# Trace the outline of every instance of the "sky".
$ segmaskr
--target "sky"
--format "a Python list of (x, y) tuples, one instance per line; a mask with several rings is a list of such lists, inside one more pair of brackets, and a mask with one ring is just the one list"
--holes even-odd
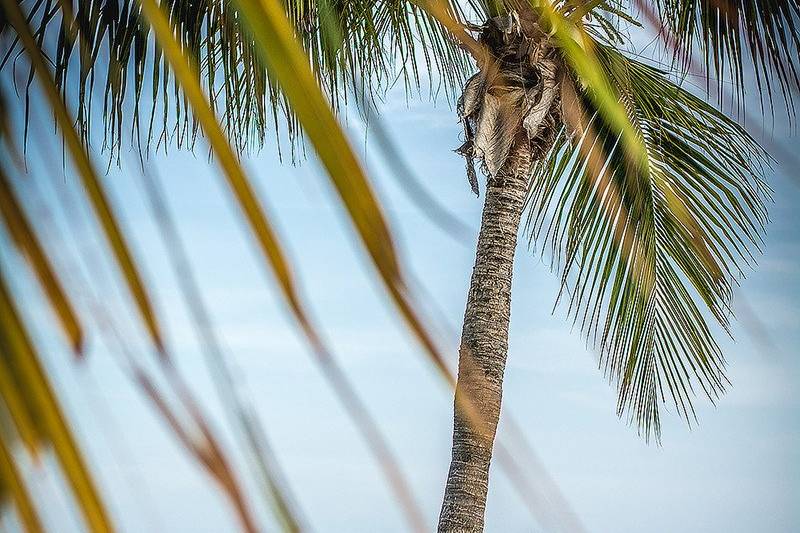
[[(615, 393), (597, 368), (597, 358), (554, 303), (559, 283), (539, 254), (520, 245), (515, 266), (509, 352), (500, 433), (507, 440), (509, 416), (522, 430), (534, 453), (516, 451), (538, 492), (539, 504), (533, 517), (496, 461), (492, 468), (485, 529), (490, 532), (560, 531), (558, 515), (571, 510), (589, 532), (794, 532), (800, 527), (800, 399), (796, 389), (800, 379), (800, 241), (797, 218), (800, 186), (796, 163), (778, 160), (767, 177), (775, 192), (763, 256), (736, 293), (733, 340), (716, 331), (728, 363), (732, 387), (716, 406), (697, 398), (699, 424), (691, 429), (666, 405), (662, 444), (647, 443), (615, 413)], [(151, 157), (147, 170), (159, 178), (232, 367), (237, 389), (255, 408), (302, 513), (313, 530), (328, 532), (406, 531), (406, 525), (373, 457), (327, 384), (285, 310), (214, 165), (201, 149)], [(25, 202), (52, 247), (81, 310), (97, 315), (84, 362), (75, 362), (57, 331), (36, 287), (3, 235), (0, 264), (12, 277), (48, 369), (121, 531), (217, 532), (237, 529), (227, 501), (180, 446), (125, 372), (114, 330), (143, 366), (158, 368), (88, 219), (71, 170), (62, 171), (60, 148), (45, 134), (36, 154), (29, 153)], [(452, 394), (394, 312), (312, 154), (299, 166), (279, 161), (272, 145), (244, 161), (288, 248), (303, 293), (326, 340), (398, 458), (432, 530), (436, 522), (450, 456)], [(448, 102), (406, 97), (393, 89), (379, 106), (385, 127), (425, 188), (472, 230), (466, 239), (456, 240), (429, 221), (382, 161), (376, 144), (353, 112), (345, 124), (384, 205), (406, 268), (454, 366), (482, 202), (470, 192), (461, 158), (452, 150), (460, 144), (460, 127)], [(268, 531), (274, 528), (240, 452), (236, 451), (199, 344), (130, 151), (122, 168), (111, 167), (105, 181), (149, 286), (173, 357), (233, 458), (256, 513)], [(79, 519), (53, 469), (30, 468), (25, 473), (46, 508), (43, 518), (54, 532), (80, 531)], [(752, 125), (754, 132), (796, 154), (797, 139), (778, 110), (776, 120)], [(6, 513), (0, 526), (14, 530), (15, 520)], [(558, 506), (557, 490), (567, 504)]]

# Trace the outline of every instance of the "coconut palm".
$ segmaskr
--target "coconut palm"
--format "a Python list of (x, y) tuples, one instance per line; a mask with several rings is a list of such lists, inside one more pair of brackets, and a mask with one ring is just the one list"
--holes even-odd
[[(737, 121), (680, 82), (680, 73), (701, 74), (710, 93), (723, 93), (731, 81), (740, 104), (746, 87), (760, 91), (764, 109), (772, 109), (774, 100), (793, 113), (793, 93), (800, 87), (797, 60), (800, 43), (800, 1), (719, 0), (618, 2), (613, 0), (470, 0), (463, 3), (416, 0), (284, 0), (282, 7), (318, 82), (335, 109), (352, 102), (364, 109), (399, 76), (411, 91), (429, 79), (458, 97), (456, 110), (465, 132), (459, 152), (466, 160), (468, 182), (477, 195), (483, 188), (484, 206), (462, 332), (456, 389), (452, 457), (439, 522), (439, 531), (481, 531), (506, 364), (514, 259), (523, 219), (527, 237), (548, 253), (561, 280), (559, 299), (599, 356), (601, 368), (618, 389), (617, 409), (647, 438), (660, 438), (660, 411), (668, 401), (691, 424), (694, 420), (693, 400), (697, 392), (714, 401), (726, 389), (725, 361), (712, 332), (713, 322), (729, 333), (732, 289), (755, 260), (767, 216), (765, 204), (770, 191), (761, 178), (770, 158)], [(287, 134), (292, 158), (304, 134), (324, 163), (387, 289), (440, 368), (442, 361), (417, 320), (380, 217), (372, 218), (369, 189), (360, 188), (356, 166), (336, 165), (347, 147), (324, 144), (326, 113), (308, 103), (289, 44), (283, 38), (279, 1), (170, 0), (159, 3), (195, 78), (203, 86), (229, 144), (241, 154), (270, 140), (270, 129)], [(25, 12), (39, 46), (47, 54), (57, 92), (76, 109), (76, 127), (84, 144), (93, 143), (92, 110), (101, 105), (103, 145), (114, 159), (127, 136), (143, 153), (171, 146), (193, 146), (199, 132), (215, 141), (188, 90), (189, 74), (180, 74), (146, 1), (39, 2), (27, 4)], [(660, 33), (671, 68), (665, 71), (628, 53), (626, 29), (636, 25), (642, 18)], [(17, 47), (11, 44), (4, 64), (11, 70)]]
[[(476, 38), (489, 52), (478, 61), (479, 72), (468, 80), (457, 106), (467, 140), (459, 150), (467, 159), (471, 186), (478, 193), (478, 181), (472, 166), (476, 159), (487, 179), (483, 215), (462, 333), (452, 458), (439, 525), (440, 531), (482, 531), (490, 461), (500, 410), (504, 369), (507, 355), (513, 264), (519, 226), (526, 209), (528, 235), (550, 250), (562, 283), (561, 295), (572, 318), (600, 355), (600, 365), (618, 388), (618, 414), (628, 416), (646, 438), (660, 436), (660, 407), (669, 400), (689, 424), (696, 420), (692, 402), (696, 390), (714, 401), (726, 389), (725, 361), (707, 323), (713, 319), (729, 333), (731, 291), (758, 248), (767, 215), (764, 202), (770, 192), (760, 177), (768, 157), (749, 134), (731, 118), (682, 86), (666, 72), (632, 58), (620, 49), (625, 40), (613, 22), (614, 16), (633, 21), (619, 6), (604, 2), (532, 6), (525, 2), (506, 2), (503, 8), (490, 8)], [(798, 3), (782, 2), (771, 11), (747, 2), (657, 2), (652, 6), (641, 4), (642, 15), (661, 21), (658, 28), (680, 65), (692, 70), (692, 48), (697, 48), (707, 76), (733, 79), (743, 91), (743, 49), (750, 48), (757, 82), (766, 89), (768, 106), (772, 105), (772, 86), (779, 86), (790, 110), (797, 85), (797, 27)], [(460, 393), (480, 407), (483, 424), (472, 424), (458, 407)]]

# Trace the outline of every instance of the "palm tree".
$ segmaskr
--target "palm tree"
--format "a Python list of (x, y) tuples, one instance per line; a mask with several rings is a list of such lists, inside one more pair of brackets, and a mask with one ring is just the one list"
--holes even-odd
[[(466, 139), (459, 151), (466, 159), (469, 182), (476, 195), (481, 190), (475, 163), (485, 176), (483, 213), (463, 325), (456, 390), (452, 456), (439, 522), (439, 531), (481, 531), (506, 364), (514, 257), (522, 219), (529, 239), (549, 252), (562, 283), (561, 295), (570, 316), (600, 355), (601, 368), (618, 389), (618, 412), (636, 425), (645, 438), (660, 437), (660, 408), (669, 400), (690, 424), (695, 419), (692, 403), (696, 390), (714, 400), (725, 390), (724, 358), (711, 332), (711, 320), (729, 331), (731, 290), (754, 260), (767, 218), (765, 203), (770, 191), (761, 179), (769, 156), (733, 118), (682, 86), (678, 77), (627, 54), (625, 26), (637, 25), (636, 13), (659, 31), (676, 72), (701, 71), (711, 92), (733, 83), (740, 103), (749, 77), (753, 75), (765, 108), (772, 109), (775, 91), (793, 113), (792, 93), (798, 89), (797, 52), (800, 47), (800, 1), (764, 3), (741, 0), (663, 0), (628, 2), (609, 0), (469, 0), (466, 4), (420, 0), (284, 0), (283, 7), (318, 82), (335, 108), (352, 101), (365, 107), (400, 74), (409, 89), (419, 86), (426, 70), (450, 92), (462, 88), (457, 108)], [(331, 124), (301, 75), (305, 71), (284, 36), (278, 0), (172, 0), (159, 3), (179, 48), (194, 68), (182, 71), (151, 1), (34, 2), (24, 10), (38, 44), (50, 59), (54, 87), (76, 110), (77, 131), (86, 145), (92, 141), (93, 85), (101, 80), (104, 145), (115, 158), (127, 134), (142, 152), (171, 145), (192, 147), (200, 130), (207, 136), (247, 214), (250, 204), (234, 157), (227, 157), (221, 133), (240, 154), (266, 142), (269, 128), (287, 131), (293, 156), (302, 134), (319, 154), (392, 298), (439, 368), (445, 370), (439, 354), (418, 318), (379, 211), (346, 144), (327, 140)], [(283, 294), (316, 349), (320, 348), (290, 286)], [(275, 263), (267, 230), (250, 220), (279, 279), (283, 272)], [(212, 113), (203, 114), (201, 84), (210, 99)], [(14, 40), (3, 63), (10, 70), (17, 45)], [(156, 344), (161, 343), (146, 308), (142, 306)], [(479, 72), (465, 80), (473, 58)], [(22, 23), (8, 16), (17, 33)], [(753, 73), (743, 66), (749, 56)]]
[[(513, 264), (520, 222), (526, 209), (528, 235), (550, 249), (562, 281), (562, 293), (570, 315), (599, 353), (601, 367), (618, 388), (618, 414), (627, 415), (645, 437), (660, 437), (659, 405), (671, 397), (677, 411), (691, 424), (695, 419), (692, 401), (696, 389), (714, 401), (725, 389), (724, 359), (706, 321), (713, 318), (729, 333), (731, 289), (754, 259), (750, 249), (758, 249), (767, 214), (764, 203), (770, 192), (760, 177), (768, 157), (747, 132), (724, 113), (679, 85), (671, 76), (620, 51), (624, 38), (613, 21), (616, 16), (633, 23), (633, 11), (620, 12), (625, 6), (603, 1), (559, 4), (516, 2), (488, 5), (487, 18), (478, 30), (477, 42), (488, 52), (477, 56), (479, 72), (468, 80), (457, 106), (467, 140), (459, 150), (467, 159), (471, 188), (479, 193), (473, 161), (477, 159), (487, 179), (483, 215), (462, 333), (451, 464), (439, 524), (439, 531), (482, 531), (490, 463), (499, 416), (508, 343)], [(793, 92), (798, 86), (796, 50), (799, 35), (796, 26), (800, 3), (781, 2), (772, 10), (746, 2), (657, 2), (652, 6), (639, 2), (643, 16), (654, 22), (683, 68), (693, 69), (691, 48), (698, 48), (706, 67), (713, 63), (720, 81), (728, 74), (743, 92), (742, 48), (750, 47), (757, 82), (765, 85), (771, 107), (772, 84), (779, 85), (791, 110)], [(482, 415), (477, 425), (460, 406), (472, 402)]]

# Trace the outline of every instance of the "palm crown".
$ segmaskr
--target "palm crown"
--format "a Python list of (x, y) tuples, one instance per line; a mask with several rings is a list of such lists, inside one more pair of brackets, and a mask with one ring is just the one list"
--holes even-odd
[[(618, 387), (618, 410), (629, 415), (647, 437), (660, 434), (659, 407), (669, 397), (686, 420), (693, 420), (692, 398), (699, 390), (713, 400), (725, 389), (724, 359), (708, 323), (715, 320), (728, 332), (732, 289), (753, 262), (767, 218), (765, 204), (770, 191), (761, 178), (769, 156), (736, 121), (680, 84), (676, 77), (626, 53), (624, 28), (640, 18), (658, 29), (676, 71), (694, 71), (699, 60), (710, 92), (721, 91), (732, 80), (739, 100), (749, 84), (761, 92), (763, 105), (772, 109), (774, 95), (793, 114), (793, 94), (800, 86), (795, 58), (800, 48), (800, 3), (743, 0), (557, 1), (317, 0), (284, 0), (283, 9), (316, 79), (335, 109), (351, 101), (368, 108), (374, 97), (400, 79), (408, 90), (422, 87), (456, 96), (466, 139), (459, 151), (467, 158), (467, 177), (476, 194), (481, 188), (473, 165), (477, 163), (489, 180), (497, 179), (522, 135), (533, 173), (526, 203), (528, 236), (550, 254), (563, 285), (559, 298), (601, 356), (601, 366)], [(32, 35), (46, 58), (57, 92), (75, 108), (77, 130), (84, 144), (98, 143), (92, 117), (102, 116), (102, 145), (114, 159), (127, 135), (142, 153), (170, 145), (192, 147), (199, 132), (209, 133), (169, 55), (169, 48), (141, 3), (127, 0), (64, 2), (41, 0), (22, 5)], [(243, 152), (286, 135), (293, 151), (304, 130), (318, 151), (308, 115), (298, 108), (297, 87), (292, 86), (269, 45), (279, 43), (260, 23), (279, 2), (170, 0), (159, 5), (234, 151)], [(0, 31), (8, 44), (1, 68), (17, 70), (16, 57), (25, 47), (12, 0), (5, 0)], [(393, 274), (380, 265), (390, 253), (370, 241), (354, 207), (350, 214), (391, 290)], [(474, 58), (480, 71), (470, 77)]]

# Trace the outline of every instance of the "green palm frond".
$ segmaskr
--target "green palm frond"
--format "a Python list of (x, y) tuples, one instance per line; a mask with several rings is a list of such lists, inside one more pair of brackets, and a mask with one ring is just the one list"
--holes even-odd
[(762, 96), (762, 104), (771, 107), (773, 92), (779, 89), (790, 110), (794, 112), (793, 96), (800, 88), (797, 57), (800, 52), (800, 0), (654, 0), (655, 7), (668, 35), (668, 45), (673, 46), (675, 55), (687, 64), (693, 52), (697, 52), (708, 75), (716, 74), (719, 78), (719, 88), (729, 75), (740, 93), (746, 87), (744, 66), (749, 58), (752, 62), (757, 87)]
[(537, 167), (533, 180), (528, 227), (532, 238), (542, 238), (554, 254), (554, 264), (562, 273), (562, 295), (573, 318), (601, 354), (601, 366), (618, 387), (618, 412), (628, 413), (647, 437), (660, 435), (659, 406), (671, 395), (677, 410), (691, 423), (694, 416), (692, 401), (697, 386), (713, 401), (725, 388), (724, 359), (707, 323), (711, 317), (728, 330), (731, 289), (754, 258), (767, 217), (764, 204), (769, 192), (759, 175), (768, 157), (739, 125), (702, 100), (672, 83), (664, 72), (631, 59), (609, 47), (597, 45), (597, 58), (618, 93), (644, 148), (643, 157), (631, 157), (618, 128), (605, 119), (586, 90), (573, 83), (569, 75), (564, 76), (561, 91), (564, 126), (549, 156)]
[[(140, 4), (134, 0), (110, 0), (68, 1), (43, 0), (23, 3), (39, 44), (53, 65), (55, 81), (66, 101), (76, 103), (77, 124), (85, 143), (91, 139), (92, 121), (102, 108), (103, 148), (118, 152), (123, 138), (129, 134), (139, 147), (157, 149), (170, 144), (191, 148), (199, 131), (190, 106), (183, 97), (160, 48), (153, 41), (149, 24), (142, 18)], [(424, 11), (405, 0), (284, 0), (285, 8), (319, 82), (335, 107), (347, 99), (348, 94), (376, 96), (400, 78), (409, 91), (435, 79), (449, 90), (459, 87), (468, 68), (467, 55), (455, 46), (442, 27)], [(261, 58), (234, 2), (227, 0), (167, 0), (161, 4), (187, 57), (200, 68), (198, 73), (234, 147), (241, 152), (262, 147), (271, 128), (293, 140), (300, 135), (301, 126)], [(11, 69), (19, 49), (15, 42), (0, 51), (1, 68)]]

